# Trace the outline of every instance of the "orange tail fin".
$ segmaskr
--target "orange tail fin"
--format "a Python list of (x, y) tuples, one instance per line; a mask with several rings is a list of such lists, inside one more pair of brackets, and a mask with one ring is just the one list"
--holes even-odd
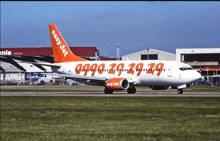
[(56, 25), (55, 24), (51, 24), (50, 26), (49, 24), (49, 29), (51, 40), (53, 52), (55, 64), (56, 63), (68, 62), (77, 61), (89, 61), (85, 59), (80, 57), (73, 54), (63, 38), (56, 27)]

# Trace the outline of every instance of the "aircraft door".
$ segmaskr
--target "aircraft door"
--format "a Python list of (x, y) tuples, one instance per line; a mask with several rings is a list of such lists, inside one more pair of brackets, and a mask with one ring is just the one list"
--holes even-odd
[(168, 77), (172, 77), (172, 70), (173, 69), (169, 68), (167, 74)]
[(181, 73), (179, 73), (179, 79), (181, 79)]

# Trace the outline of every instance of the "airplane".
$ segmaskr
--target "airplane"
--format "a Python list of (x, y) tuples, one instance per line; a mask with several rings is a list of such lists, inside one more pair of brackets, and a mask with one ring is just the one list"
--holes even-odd
[(180, 62), (173, 61), (151, 60), (123, 61), (119, 60), (115, 61), (90, 61), (84, 58), (77, 56), (73, 54), (58, 30), (55, 24), (49, 24), (49, 31), (51, 39), (52, 47), (54, 58), (55, 63), (43, 65), (50, 66), (52, 71), (55, 72), (61, 76), (70, 79), (92, 85), (99, 85), (105, 87), (104, 92), (106, 94), (112, 94), (114, 90), (127, 90), (128, 94), (135, 94), (136, 90), (135, 86), (149, 86), (152, 90), (156, 90), (177, 89), (177, 94), (183, 94), (183, 88), (189, 87), (191, 83), (201, 78), (201, 74), (194, 70), (190, 65)]

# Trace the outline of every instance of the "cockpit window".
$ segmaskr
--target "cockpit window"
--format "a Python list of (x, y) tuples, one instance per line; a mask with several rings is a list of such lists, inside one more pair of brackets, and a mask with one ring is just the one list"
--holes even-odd
[(178, 69), (182, 70), (180, 71), (192, 70), (194, 69), (191, 67), (182, 67)]

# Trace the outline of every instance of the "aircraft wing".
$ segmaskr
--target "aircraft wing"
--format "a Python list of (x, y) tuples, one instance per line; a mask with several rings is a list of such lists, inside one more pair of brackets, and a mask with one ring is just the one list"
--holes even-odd
[(211, 76), (209, 77), (219, 77), (220, 79), (220, 75), (213, 75)]
[[(99, 80), (106, 81), (106, 79), (104, 78), (90, 77), (77, 76), (65, 74), (54, 74), (52, 75), (56, 75), (60, 77), (64, 77), (72, 79), (80, 79), (93, 80)], [(47, 75), (48, 75), (48, 73), (44, 73)]]
[[(93, 77), (76, 76), (67, 74), (59, 74), (45, 73), (43, 74), (57, 76), (57, 77), (61, 77), (74, 80), (75, 81), (84, 83), (92, 85), (92, 84), (97, 85), (99, 85), (104, 86), (107, 80), (116, 78), (114, 77), (105, 77), (107, 78), (101, 77), (103, 78), (93, 76)], [(133, 84), (135, 81), (134, 79), (130, 78), (125, 78), (123, 79), (127, 79), (129, 83)]]
[(101, 85), (101, 86), (105, 85), (105, 83), (107, 79), (104, 78), (90, 77), (77, 76), (66, 74), (61, 74), (47, 73), (43, 73), (46, 75), (51, 75), (64, 78), (69, 79), (71, 79), (75, 81), (83, 83), (93, 85), (91, 84), (97, 85)]

